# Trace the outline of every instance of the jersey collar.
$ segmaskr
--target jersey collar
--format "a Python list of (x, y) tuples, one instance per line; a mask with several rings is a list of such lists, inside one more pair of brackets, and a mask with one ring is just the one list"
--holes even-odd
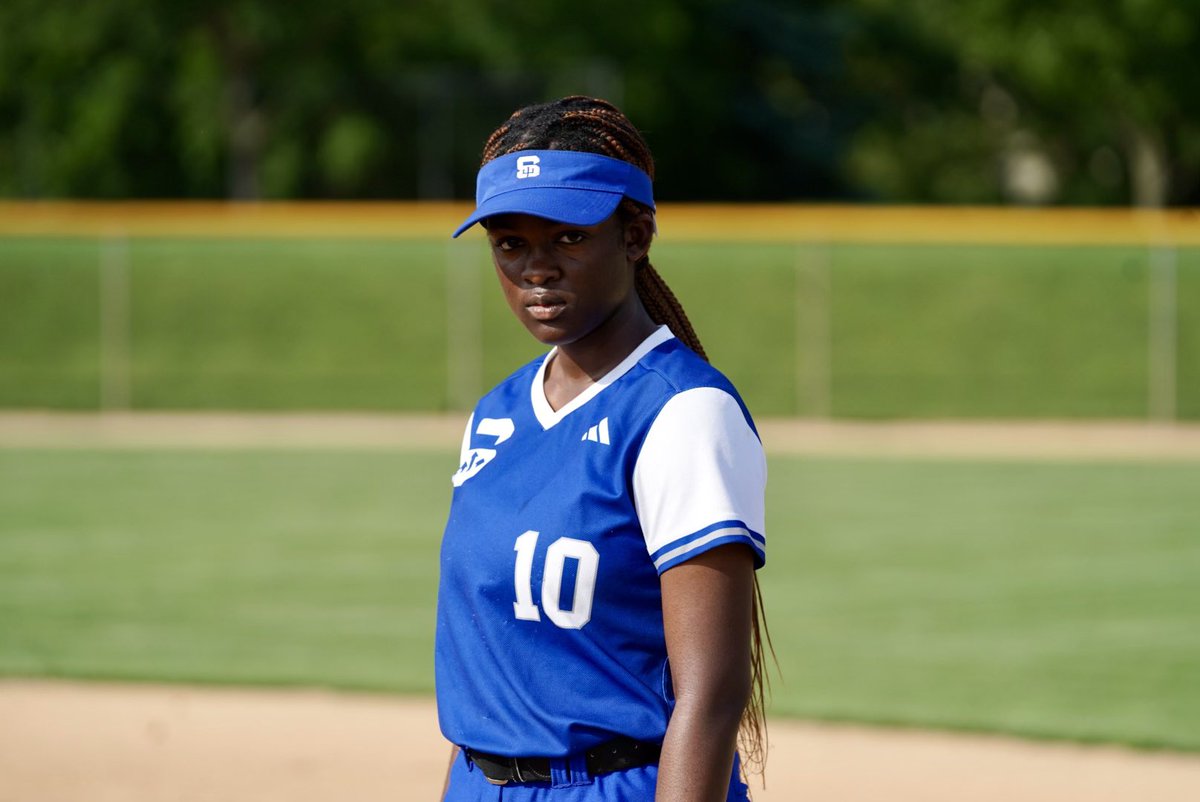
[(552, 349), (542, 361), (532, 381), (530, 391), (534, 414), (544, 430), (551, 428), (568, 415), (588, 402), (620, 378), (639, 362), (644, 356), (658, 346), (674, 337), (668, 326), (663, 323), (653, 332), (619, 364), (557, 411), (551, 407), (546, 397), (544, 387), (545, 373), (550, 360), (557, 353), (557, 348)]

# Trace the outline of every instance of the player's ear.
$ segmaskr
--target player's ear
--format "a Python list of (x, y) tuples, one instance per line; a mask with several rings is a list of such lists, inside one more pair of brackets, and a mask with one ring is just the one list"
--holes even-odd
[(624, 245), (628, 261), (634, 265), (647, 256), (652, 241), (655, 228), (653, 215), (646, 211), (640, 211), (624, 224)]

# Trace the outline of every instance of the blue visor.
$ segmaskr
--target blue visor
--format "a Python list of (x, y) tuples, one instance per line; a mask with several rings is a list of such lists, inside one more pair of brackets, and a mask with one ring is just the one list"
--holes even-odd
[(559, 150), (523, 150), (504, 155), (485, 164), (478, 173), (476, 199), (477, 208), (451, 236), (456, 237), (479, 221), (498, 214), (522, 213), (574, 225), (589, 226), (599, 224), (613, 213), (624, 196), (654, 209), (651, 178), (644, 172), (628, 162), (593, 153)]

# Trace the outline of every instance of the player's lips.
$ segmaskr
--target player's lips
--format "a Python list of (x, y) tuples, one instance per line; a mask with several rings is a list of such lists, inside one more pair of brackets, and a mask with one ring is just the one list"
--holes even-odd
[(561, 296), (555, 293), (538, 293), (527, 298), (525, 306), (530, 315), (538, 321), (549, 321), (559, 316), (566, 309), (566, 300)]

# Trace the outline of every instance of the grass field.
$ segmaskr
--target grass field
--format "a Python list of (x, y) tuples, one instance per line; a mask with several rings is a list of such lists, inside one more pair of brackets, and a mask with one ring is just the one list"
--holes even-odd
[[(131, 239), (125, 251), (91, 238), (0, 237), (0, 406), (93, 409), (100, 405), (101, 365), (107, 360), (128, 365), (130, 400), (136, 409), (322, 409), (443, 410), (452, 405), (447, 331), (477, 320), (481, 366), (466, 368), (472, 396), (539, 351), (501, 302), (481, 242), (446, 244), (443, 240)], [(681, 297), (716, 364), (729, 373), (758, 415), (824, 414), (863, 418), (914, 417), (1145, 417), (1148, 410), (1150, 253), (1145, 247), (712, 243), (657, 243), (654, 259)], [(1200, 248), (1178, 250), (1177, 407), (1181, 418), (1200, 419)], [(100, 266), (116, 259), (127, 270), (128, 292), (118, 289), (115, 304), (129, 307), (107, 326), (117, 354), (101, 354), (101, 298), (112, 292), (113, 279), (102, 280)], [(450, 264), (459, 264), (461, 290), (447, 289)]]
[[(774, 683), (775, 714), (968, 729), (1200, 750), (1200, 510), (1198, 462), (1003, 462), (772, 457), (768, 505), (769, 560), (762, 578), (782, 674)], [(86, 451), (0, 449), (0, 674), (250, 684), (298, 684), (429, 693), (437, 552), (454, 454), (393, 451), (116, 450)]]

